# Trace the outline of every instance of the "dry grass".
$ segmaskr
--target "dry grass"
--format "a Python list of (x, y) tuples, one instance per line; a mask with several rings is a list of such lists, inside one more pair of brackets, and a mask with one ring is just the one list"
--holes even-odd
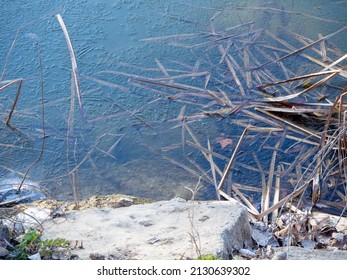
[[(81, 114), (85, 119), (79, 82), (80, 77), (91, 82), (130, 94), (133, 88), (144, 90), (148, 94), (152, 93), (156, 96), (148, 107), (170, 102), (180, 108), (175, 116), (165, 121), (175, 129), (179, 129), (179, 141), (166, 148), (147, 146), (151, 151), (183, 169), (212, 187), (216, 199), (237, 199), (244, 204), (256, 220), (273, 221), (286, 209), (294, 205), (299, 209), (318, 207), (345, 214), (347, 202), (346, 163), (346, 123), (347, 67), (345, 63), (347, 55), (329, 43), (335, 36), (345, 36), (347, 26), (340, 27), (330, 34), (317, 34), (317, 39), (312, 39), (285, 29), (280, 36), (269, 30), (255, 28), (254, 22), (248, 22), (219, 30), (213, 23), (224, 10), (216, 10), (209, 22), (211, 29), (203, 33), (180, 34), (144, 39), (148, 43), (161, 43), (183, 48), (197, 58), (195, 62), (169, 61), (164, 58), (156, 59), (153, 68), (133, 67), (137, 74), (107, 69), (96, 73), (95, 77), (78, 74), (76, 58), (66, 26), (60, 14), (56, 16), (65, 36), (70, 56), (72, 68), (70, 110), (67, 120), (66, 149), (68, 175), (77, 201), (78, 171), (82, 164), (91, 159), (92, 153), (97, 150), (107, 133), (97, 136), (94, 144), (78, 162), (76, 155), (76, 143), (70, 148), (70, 135), (75, 116), (74, 108), (76, 96)], [(141, 125), (154, 130), (153, 124), (140, 116), (137, 111), (115, 104)], [(17, 95), (6, 122), (8, 124), (19, 97), (22, 80), (1, 81), (0, 91), (14, 85), (18, 85)], [(198, 125), (211, 120), (217, 122), (220, 136), (206, 132)], [(100, 77), (102, 75), (125, 80), (129, 83), (120, 85)], [(103, 153), (111, 157), (111, 152), (123, 136), (111, 146)], [(270, 13), (280, 13), (284, 11), (276, 8), (265, 8)], [(249, 176), (253, 177), (253, 186), (242, 180)], [(253, 11), (263, 11), (265, 7), (255, 7)], [(104, 121), (107, 117), (96, 118), (92, 121)], [(313, 18), (302, 13), (293, 13), (299, 16)], [(177, 160), (177, 153), (183, 156), (184, 160)], [(72, 156), (76, 164), (69, 164)], [(326, 22), (340, 23), (319, 18)], [(118, 117), (111, 114), (109, 118)]]
[[(155, 60), (159, 69), (148, 69), (148, 75), (141, 76), (112, 71), (106, 71), (115, 75), (127, 76), (131, 85), (140, 87), (152, 92), (161, 93), (164, 98), (183, 104), (178, 117), (168, 121), (176, 124), (173, 128), (181, 128), (182, 143), (175, 146), (181, 147), (184, 155), (189, 159), (187, 150), (197, 150), (208, 165), (187, 160), (187, 164), (170, 159), (166, 153), (155, 152), (173, 163), (183, 168), (198, 178), (200, 176), (216, 190), (216, 199), (236, 198), (244, 204), (255, 219), (274, 222), (282, 211), (293, 205), (299, 209), (318, 207), (323, 211), (328, 208), (345, 216), (347, 202), (346, 173), (346, 103), (347, 87), (341, 88), (337, 84), (346, 84), (347, 66), (343, 66), (347, 56), (328, 42), (331, 38), (345, 34), (346, 25), (327, 35), (317, 34), (317, 41), (285, 29), (283, 39), (269, 30), (255, 29), (252, 23), (218, 31), (211, 22), (212, 29), (210, 34), (179, 34), (148, 39), (147, 42), (159, 42), (190, 49), (192, 53), (204, 53), (198, 68), (191, 66), (191, 72), (183, 72), (183, 68), (174, 69), (165, 66), (165, 61)], [(193, 129), (199, 130), (197, 122), (211, 118), (228, 120), (234, 127), (234, 134), (221, 139), (220, 143), (229, 145), (233, 150), (217, 151), (212, 147), (210, 139), (204, 140), (195, 133)], [(258, 173), (259, 185), (250, 186), (234, 180), (235, 171)], [(187, 107), (195, 107), (201, 113), (187, 114)], [(266, 162), (259, 160), (265, 153), (270, 160)], [(310, 72), (302, 72), (303, 68), (313, 70)], [(251, 146), (252, 153), (244, 152)], [(277, 14), (277, 8), (268, 10)], [(239, 162), (242, 153), (246, 159)], [(216, 13), (210, 22), (220, 14)], [(158, 70), (164, 75), (158, 77)], [(260, 189), (261, 199), (257, 198)], [(228, 130), (223, 133), (228, 136)]]

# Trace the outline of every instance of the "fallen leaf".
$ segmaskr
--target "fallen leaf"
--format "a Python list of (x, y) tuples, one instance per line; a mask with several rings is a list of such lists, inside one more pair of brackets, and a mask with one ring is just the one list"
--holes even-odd
[(289, 227), (287, 224), (287, 226), (280, 230), (274, 233), (276, 237), (281, 238), (285, 237), (288, 233), (289, 231)]
[(220, 145), (222, 149), (223, 149), (229, 145), (232, 145), (233, 142), (231, 138), (218, 137), (216, 140)]

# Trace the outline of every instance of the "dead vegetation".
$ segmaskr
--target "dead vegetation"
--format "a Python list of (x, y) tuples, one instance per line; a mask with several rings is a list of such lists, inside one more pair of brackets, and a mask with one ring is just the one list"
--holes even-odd
[[(252, 21), (218, 30), (214, 23), (223, 10), (216, 9), (209, 23), (211, 29), (204, 33), (177, 34), (160, 37), (143, 39), (148, 43), (159, 43), (186, 49), (192, 54), (190, 62), (155, 59), (156, 67), (140, 69), (143, 74), (134, 74), (129, 71), (109, 70), (100, 71), (93, 77), (81, 75), (83, 79), (124, 92), (131, 92), (130, 88), (140, 89), (157, 97), (145, 105), (149, 108), (169, 102), (181, 105), (177, 117), (164, 120), (180, 137), (180, 142), (164, 147), (145, 145), (149, 150), (201, 179), (215, 199), (236, 199), (246, 206), (254, 222), (260, 221), (273, 226), (272, 232), (282, 244), (309, 246), (309, 240), (319, 247), (330, 246), (323, 240), (328, 231), (339, 249), (345, 249), (345, 236), (341, 237), (335, 230), (324, 228), (323, 223), (315, 223), (310, 215), (313, 209), (346, 217), (347, 196), (346, 125), (347, 66), (345, 62), (347, 55), (329, 41), (333, 38), (346, 35), (347, 27), (340, 22), (332, 21), (340, 27), (330, 34), (317, 34), (316, 39), (308, 38), (285, 28), (276, 34), (271, 30), (260, 28)], [(77, 96), (79, 108), (83, 118), (84, 114), (78, 81), (77, 64), (63, 19), (58, 16), (58, 20), (64, 32), (70, 51), (72, 66), (72, 84), (71, 107), (67, 126), (67, 163), (76, 150), (69, 150), (69, 135), (74, 117), (74, 97)], [(77, 200), (76, 182), (80, 165), (90, 158), (91, 153), (96, 150), (105, 134), (101, 134), (80, 163), (75, 160), (75, 168), (68, 166), (68, 175)], [(19, 84), (17, 95), (6, 122), (8, 124), (19, 96), (22, 79), (4, 81), (0, 91), (12, 85)], [(156, 123), (149, 121), (135, 110), (129, 115), (141, 125), (153, 130)], [(127, 84), (121, 86), (99, 76), (127, 79)], [(219, 136), (205, 131), (204, 123), (214, 123)], [(269, 13), (279, 13), (286, 12), (276, 8), (266, 8)], [(184, 160), (177, 160), (177, 153), (183, 156)], [(109, 154), (115, 145), (103, 153)], [(106, 121), (106, 115), (99, 120)], [(118, 144), (124, 133), (114, 145)], [(303, 18), (309, 15), (300, 14)], [(266, 9), (262, 7), (254, 10)]]
[[(197, 62), (195, 71), (172, 76), (173, 69), (165, 69), (161, 62), (159, 66), (163, 73), (163, 77), (153, 78), (154, 74), (149, 71), (147, 76), (128, 75), (131, 83), (164, 94), (169, 100), (184, 103), (178, 117), (169, 121), (181, 127), (182, 143), (172, 149), (191, 147), (198, 149), (211, 168), (205, 172), (204, 179), (215, 186), (218, 195), (227, 199), (232, 196), (243, 202), (256, 219), (267, 219), (270, 213), (275, 220), (277, 211), (290, 202), (298, 208), (313, 206), (334, 208), (343, 215), (346, 207), (346, 158), (345, 154), (346, 140), (346, 106), (344, 100), (347, 88), (344, 84), (347, 74), (347, 67), (342, 65), (347, 55), (337, 56), (343, 52), (329, 45), (328, 38), (344, 34), (345, 26), (326, 36), (320, 36), (314, 41), (292, 32), (284, 32), (285, 40), (267, 30), (258, 30), (249, 22), (246, 33), (235, 33), (236, 27), (221, 31), (213, 30), (210, 36), (194, 34), (181, 34), (148, 40), (174, 44), (194, 51), (197, 47), (206, 58), (201, 58), (205, 64), (201, 71)], [(205, 118), (227, 119), (235, 127), (234, 131), (226, 131), (223, 135), (234, 134), (217, 139), (222, 149), (232, 146), (230, 155), (213, 151), (208, 138), (203, 145), (192, 128), (195, 122)], [(257, 207), (247, 196), (258, 186), (246, 186), (228, 179), (237, 167), (257, 172), (261, 180), (261, 208)], [(255, 166), (236, 163), (238, 154), (248, 146), (253, 148), (248, 162), (253, 162)], [(271, 157), (267, 170), (259, 160), (259, 154), (265, 149)], [(200, 107), (201, 113), (187, 114), (187, 106)], [(318, 69), (317, 71), (298, 75), (303, 64), (305, 68)], [(195, 175), (202, 175), (199, 171), (180, 163), (181, 166)], [(286, 162), (278, 158), (279, 154), (289, 155), (294, 161)], [(192, 85), (191, 78), (204, 82), (203, 86)], [(188, 43), (190, 39), (201, 39), (201, 43)], [(116, 75), (127, 75), (119, 72), (112, 72)], [(310, 192), (310, 199), (303, 194)], [(224, 163), (216, 164), (216, 158)], [(195, 169), (204, 170), (201, 165)], [(220, 53), (217, 61), (216, 52)], [(235, 32), (230, 34), (229, 29)]]
[[(273, 232), (282, 244), (319, 247), (331, 247), (324, 239), (328, 234), (332, 243), (340, 244), (338, 249), (345, 249), (345, 231), (341, 236), (333, 228), (324, 228), (324, 221), (318, 224), (312, 220), (311, 211), (317, 209), (322, 212), (345, 216), (347, 203), (346, 160), (346, 111), (347, 77), (346, 54), (331, 43), (330, 39), (337, 36), (345, 36), (347, 27), (345, 25), (326, 35), (318, 34), (315, 40), (286, 29), (277, 34), (265, 29), (260, 29), (252, 22), (217, 30), (213, 22), (223, 10), (216, 10), (210, 21), (211, 31), (204, 34), (180, 34), (146, 39), (145, 41), (172, 45), (190, 50), (196, 61), (194, 66), (171, 60), (170, 65), (176, 64), (178, 68), (167, 68), (156, 58), (157, 70), (148, 69), (146, 75), (140, 76), (112, 71), (104, 71), (109, 74), (128, 77), (130, 84), (158, 94), (163, 98), (183, 104), (177, 118), (167, 120), (173, 124), (173, 129), (181, 129), (181, 143), (154, 152), (214, 187), (216, 199), (237, 199), (246, 206), (254, 221), (261, 221), (275, 226)], [(208, 133), (203, 133), (199, 124), (211, 118), (219, 122), (220, 136), (211, 141)], [(169, 153), (181, 151), (186, 157), (186, 162), (178, 161)], [(188, 114), (188, 108), (195, 108), (199, 113)], [(247, 185), (248, 180), (258, 185)], [(270, 9), (269, 13), (280, 11)]]

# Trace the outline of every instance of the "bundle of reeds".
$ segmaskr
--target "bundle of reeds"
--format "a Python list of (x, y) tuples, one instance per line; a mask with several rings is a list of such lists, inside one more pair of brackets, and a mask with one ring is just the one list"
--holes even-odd
[[(157, 100), (168, 100), (183, 104), (177, 117), (167, 121), (181, 128), (181, 143), (154, 152), (215, 187), (216, 198), (229, 199), (233, 197), (245, 204), (249, 211), (256, 219), (275, 220), (281, 210), (295, 207), (299, 209), (317, 207), (344, 215), (347, 203), (346, 130), (346, 106), (344, 100), (347, 90), (345, 82), (347, 76), (346, 55), (328, 41), (334, 36), (345, 34), (347, 27), (343, 26), (332, 33), (324, 36), (318, 33), (318, 39), (313, 40), (283, 28), (280, 36), (266, 29), (257, 29), (253, 21), (217, 31), (212, 22), (219, 15), (218, 11), (211, 19), (212, 31), (200, 34), (179, 34), (147, 39), (143, 41), (164, 43), (187, 49), (197, 58), (195, 65), (178, 61), (166, 62), (178, 67), (165, 67), (163, 62), (156, 59), (157, 68), (146, 69), (146, 75), (137, 75), (116, 71), (102, 71), (104, 73), (128, 77), (130, 85), (150, 91), (160, 96)], [(218, 152), (213, 150), (210, 139), (201, 139), (197, 123), (210, 118), (231, 124), (216, 141), (221, 147)], [(257, 175), (261, 186), (257, 185), (250, 186), (234, 177), (237, 172)], [(169, 156), (166, 152), (180, 147), (187, 158), (187, 163), (180, 162)], [(204, 165), (193, 159), (187, 151), (188, 147), (199, 151), (205, 161)], [(200, 113), (188, 114), (188, 108), (193, 108)], [(268, 12), (278, 12), (275, 8)], [(258, 159), (266, 156), (268, 160)]]

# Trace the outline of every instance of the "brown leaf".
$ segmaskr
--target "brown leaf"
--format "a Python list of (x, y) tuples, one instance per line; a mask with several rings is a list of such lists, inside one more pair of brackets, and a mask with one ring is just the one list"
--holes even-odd
[(331, 233), (337, 232), (336, 228), (332, 226), (326, 225), (324, 226), (323, 226), (321, 230), (321, 234), (326, 236), (330, 236), (333, 234)]
[(281, 238), (282, 238), (287, 235), (289, 230), (289, 226), (287, 225), (286, 227), (282, 229), (277, 232), (274, 233), (276, 237)]
[(233, 142), (231, 138), (218, 137), (216, 140), (220, 145), (222, 149), (223, 149), (229, 145), (232, 145)]

